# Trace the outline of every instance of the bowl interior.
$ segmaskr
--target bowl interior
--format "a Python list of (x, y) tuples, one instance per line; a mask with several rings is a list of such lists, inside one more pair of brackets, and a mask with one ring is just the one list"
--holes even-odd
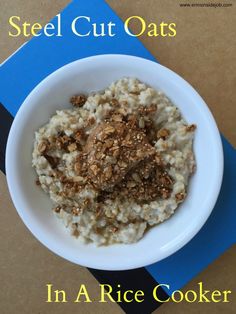
[[(54, 252), (71, 261), (86, 266), (101, 269), (129, 269), (146, 265), (162, 259), (176, 251), (189, 241), (202, 226), (208, 217), (215, 203), (221, 184), (223, 164), (221, 143), (218, 130), (210, 113), (204, 102), (191, 86), (176, 74), (164, 67), (152, 62), (139, 58), (128, 56), (105, 55), (76, 61), (56, 71), (37, 86), (27, 98), (21, 107), (14, 121), (9, 137), (7, 148), (6, 162), (7, 178), (12, 199), (20, 215), (27, 226), (36, 237), (45, 245)], [(191, 180), (187, 199), (169, 220), (153, 228), (137, 243), (130, 245), (119, 244), (106, 247), (97, 247), (93, 244), (85, 245), (71, 236), (67, 230), (62, 226), (62, 222), (55, 217), (51, 210), (51, 200), (34, 184), (36, 176), (31, 166), (31, 156), (35, 130), (47, 122), (57, 109), (69, 108), (69, 100), (72, 95), (78, 93), (87, 93), (104, 89), (113, 81), (125, 76), (135, 77), (155, 88), (163, 91), (181, 111), (188, 123), (197, 123), (197, 129), (194, 144), (194, 148), (197, 165), (197, 170)]]

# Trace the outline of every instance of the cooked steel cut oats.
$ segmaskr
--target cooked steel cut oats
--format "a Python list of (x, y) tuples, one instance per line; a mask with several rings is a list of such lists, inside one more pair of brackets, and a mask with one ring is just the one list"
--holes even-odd
[(194, 124), (188, 125), (177, 108), (173, 104), (163, 93), (152, 88), (134, 78), (123, 78), (112, 84), (102, 92), (94, 93), (90, 95), (76, 95), (71, 98), (72, 109), (58, 110), (46, 125), (42, 127), (36, 132), (33, 153), (33, 165), (38, 176), (37, 183), (51, 197), (54, 211), (58, 217), (62, 218), (66, 225), (76, 237), (87, 242), (94, 242), (98, 245), (105, 245), (119, 242), (130, 243), (138, 241), (143, 235), (147, 228), (162, 222), (170, 217), (186, 196), (189, 179), (195, 168), (195, 161), (193, 151)]

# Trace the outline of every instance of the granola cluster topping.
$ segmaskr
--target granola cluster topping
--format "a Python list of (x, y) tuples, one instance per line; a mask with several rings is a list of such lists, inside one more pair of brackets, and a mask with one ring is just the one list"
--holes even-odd
[[(45, 140), (39, 144), (38, 150), (47, 160), (55, 172), (51, 175), (58, 178), (64, 186), (63, 190), (58, 194), (64, 197), (72, 197), (83, 188), (86, 186), (92, 187), (98, 191), (98, 204), (109, 198), (114, 199), (117, 197), (123, 198), (127, 197), (132, 198), (137, 202), (148, 202), (154, 200), (159, 197), (164, 199), (169, 198), (172, 190), (173, 180), (168, 173), (168, 166), (165, 165), (153, 145), (158, 138), (166, 139), (170, 135), (170, 131), (166, 129), (155, 130), (152, 126), (150, 116), (158, 110), (154, 104), (149, 107), (140, 106), (136, 114), (129, 114), (123, 110), (117, 100), (113, 98), (114, 109), (106, 112), (103, 121), (94, 126), (97, 121), (88, 121), (84, 124), (91, 128), (89, 136), (86, 132), (85, 128), (79, 129), (69, 137), (63, 132), (59, 132), (57, 136)], [(56, 157), (49, 154), (56, 149), (64, 150), (67, 152), (77, 152), (73, 168), (76, 175), (73, 179), (67, 177), (58, 169), (62, 161)], [(70, 98), (73, 106), (82, 106), (86, 100), (86, 96), (81, 95)], [(72, 214), (77, 215), (77, 211), (73, 209)]]

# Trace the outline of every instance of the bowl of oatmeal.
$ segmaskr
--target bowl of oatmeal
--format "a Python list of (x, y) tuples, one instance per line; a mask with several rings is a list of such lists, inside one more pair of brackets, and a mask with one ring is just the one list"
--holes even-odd
[(41, 242), (55, 253), (75, 263), (92, 268), (112, 270), (130, 269), (147, 265), (160, 260), (174, 253), (189, 241), (201, 228), (210, 214), (216, 201), (222, 181), (223, 165), (222, 145), (216, 124), (207, 106), (202, 99), (190, 85), (175, 73), (156, 63), (136, 57), (119, 55), (103, 55), (79, 60), (65, 66), (52, 74), (39, 84), (26, 99), (16, 116), (8, 140), (6, 156), (6, 166), (8, 185), (15, 207), (26, 225)]

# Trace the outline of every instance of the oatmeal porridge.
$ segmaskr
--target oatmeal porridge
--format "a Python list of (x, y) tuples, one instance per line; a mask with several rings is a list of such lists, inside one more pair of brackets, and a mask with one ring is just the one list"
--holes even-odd
[(59, 110), (51, 117), (50, 121), (36, 132), (34, 145), (32, 162), (38, 177), (36, 182), (50, 197), (53, 203), (53, 210), (58, 217), (62, 219), (73, 235), (86, 242), (94, 242), (98, 245), (107, 245), (115, 243), (130, 243), (138, 241), (144, 234), (147, 229), (168, 219), (175, 211), (178, 206), (186, 197), (189, 180), (195, 169), (195, 160), (193, 150), (193, 140), (196, 127), (194, 124), (187, 124), (177, 107), (161, 92), (156, 90), (134, 78), (122, 78), (112, 84), (102, 92), (92, 93), (88, 95), (76, 95), (71, 98), (72, 109)]

